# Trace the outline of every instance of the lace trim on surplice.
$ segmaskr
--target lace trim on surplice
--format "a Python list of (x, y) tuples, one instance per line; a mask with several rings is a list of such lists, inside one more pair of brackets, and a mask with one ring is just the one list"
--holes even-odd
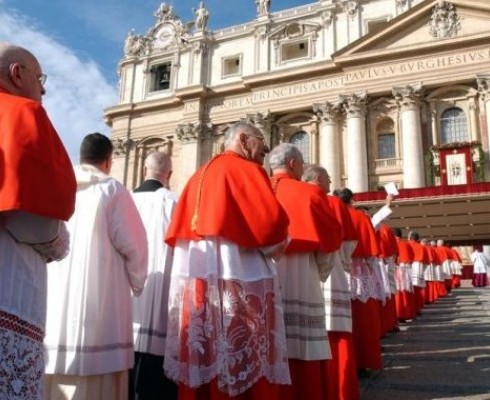
[(263, 376), (271, 383), (284, 384), (290, 383), (282, 308), (276, 280), (267, 279), (251, 282), (219, 279), (211, 276), (206, 279), (181, 277), (173, 283), (169, 300), (169, 323), (167, 335), (165, 362), (164, 366), (167, 376), (192, 388), (205, 384), (216, 378), (220, 390), (232, 396), (243, 393), (257, 382)]
[(0, 311), (0, 399), (19, 400), (40, 400), (42, 397), (42, 390), (41, 381), (44, 370), (43, 347), (42, 341), (43, 333), (39, 328), (10, 314)]

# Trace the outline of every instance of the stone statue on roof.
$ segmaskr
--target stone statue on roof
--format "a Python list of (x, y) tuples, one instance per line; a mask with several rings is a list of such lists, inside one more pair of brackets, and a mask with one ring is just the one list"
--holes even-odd
[(196, 18), (195, 21), (195, 25), (197, 30), (201, 30), (201, 31), (206, 29), (209, 16), (209, 14), (208, 10), (204, 7), (204, 3), (200, 1), (199, 6), (199, 8), (193, 10), (194, 13)]
[(144, 37), (135, 34), (133, 30), (129, 31), (125, 41), (124, 48), (124, 54), (127, 56), (136, 56), (140, 54), (144, 49), (145, 45), (145, 41)]
[(256, 0), (257, 7), (257, 11), (260, 16), (269, 14), (271, 0)]
[(159, 21), (160, 22), (169, 20), (173, 18), (174, 17), (173, 6), (164, 2), (162, 3), (161, 3), (159, 7), (154, 14), (154, 15)]

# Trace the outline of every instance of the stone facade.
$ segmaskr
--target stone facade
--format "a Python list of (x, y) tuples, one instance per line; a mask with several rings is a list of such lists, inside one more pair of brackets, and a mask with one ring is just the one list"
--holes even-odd
[(207, 30), (213, 13), (201, 2), (195, 10), (196, 21), (182, 22), (171, 7), (163, 2), (155, 13), (156, 22), (144, 36), (129, 32), (124, 48), (125, 54), (119, 65), (120, 83), (120, 103), (105, 110), (106, 121), (111, 127), (116, 150), (112, 174), (131, 188), (139, 184), (142, 178), (144, 157), (152, 150), (162, 149), (172, 155), (174, 169), (171, 185), (178, 193), (195, 169), (221, 150), (224, 133), (229, 125), (240, 120), (252, 121), (263, 130), (270, 148), (283, 141), (295, 142), (304, 153), (307, 161), (322, 164), (330, 172), (333, 187), (349, 186), (355, 193), (376, 190), (388, 182), (394, 182), (401, 188), (416, 188), (440, 184), (440, 171), (431, 149), (454, 143), (471, 143), (475, 150), (473, 164), (483, 169), (475, 173), (475, 180), (488, 180), (490, 128), (490, 2), (471, 0), (322, 0), (303, 6), (278, 12), (269, 12), (270, 2), (257, 3), (257, 17), (250, 22), (215, 31)]

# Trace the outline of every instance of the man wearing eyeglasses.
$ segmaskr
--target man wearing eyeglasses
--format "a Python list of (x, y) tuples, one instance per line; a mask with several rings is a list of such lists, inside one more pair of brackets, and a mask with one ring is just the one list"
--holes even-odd
[(69, 240), (64, 223), (72, 214), (74, 209), (76, 185), (72, 166), (64, 148), (41, 103), (45, 90), (43, 85), (46, 79), (36, 58), (26, 49), (0, 41), (0, 265), (0, 376), (0, 399), (19, 398), (33, 400), (42, 399), (41, 379), (44, 371), (43, 347), (46, 313), (46, 263), (64, 257), (68, 249)]
[(206, 400), (234, 398), (280, 400), (279, 385), (290, 383), (285, 342), (285, 330), (277, 275), (271, 259), (281, 256), (287, 242), (287, 216), (275, 198), (265, 171), (262, 166), (267, 149), (262, 133), (253, 125), (238, 121), (230, 127), (224, 138), (225, 151), (198, 169), (188, 182), (179, 199), (167, 232), (166, 243), (174, 249), (169, 298), (168, 320), (164, 366), (166, 375), (179, 384), (179, 399), (193, 399)]

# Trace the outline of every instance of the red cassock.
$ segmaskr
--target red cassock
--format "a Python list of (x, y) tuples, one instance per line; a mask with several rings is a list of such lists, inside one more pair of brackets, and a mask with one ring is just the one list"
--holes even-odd
[[(441, 261), (441, 263), (443, 266), (447, 260), (450, 263), (453, 258), (453, 256), (451, 252), (447, 246), (443, 245), (438, 245), (436, 248), (438, 254)], [(446, 277), (445, 280), (445, 288), (447, 292), (450, 292), (452, 288), (452, 276), (450, 277)], [(446, 273), (448, 273), (449, 274), (450, 273), (446, 271)]]
[[(289, 229), (290, 242), (285, 254), (319, 252), (330, 253), (336, 251), (340, 248), (342, 240), (342, 227), (335, 217), (324, 194), (319, 187), (293, 179), (286, 174), (274, 174), (271, 179), (272, 187), (279, 202), (287, 213), (290, 222)], [(326, 379), (328, 360), (304, 360), (290, 358), (289, 362), (292, 384), (292, 388), (285, 386), (281, 387), (281, 400), (294, 400), (303, 397), (313, 400), (323, 400), (327, 398), (329, 384)], [(283, 292), (283, 298), (288, 299), (288, 294)], [(325, 331), (325, 342), (328, 342), (328, 337)], [(286, 334), (288, 337), (288, 326), (286, 322)], [(320, 280), (317, 286), (320, 290)], [(305, 265), (305, 272), (309, 266)], [(320, 293), (322, 305), (323, 297)], [(287, 274), (287, 269), (282, 272)], [(285, 310), (287, 314), (287, 305)]]
[[(452, 288), (456, 288), (461, 286), (461, 275), (459, 274), (453, 274), (452, 277)], [(461, 269), (462, 267), (462, 260), (457, 250), (453, 248), (449, 248), (452, 254), (453, 258), (452, 257), (453, 260), (458, 262), (460, 266)]]
[(76, 183), (72, 166), (64, 147), (41, 104), (29, 99), (8, 94), (0, 89), (0, 125), (2, 129), (0, 136), (0, 211), (19, 210), (42, 216), (63, 220), (68, 220), (74, 211), (76, 190)]
[[(382, 363), (380, 337), (381, 335), (380, 300), (371, 297), (365, 302), (358, 299), (352, 299), (352, 314), (353, 334), (356, 356), (357, 368), (378, 370), (382, 368)], [(352, 220), (357, 233), (357, 245), (351, 258), (370, 259), (379, 255), (379, 250), (377, 238), (370, 217), (363, 212), (350, 207), (349, 210), (351, 214)], [(370, 271), (364, 271), (362, 274), (371, 275)]]
[[(174, 246), (178, 240), (188, 240), (197, 241), (211, 237), (219, 237), (227, 239), (244, 248), (257, 249), (283, 242), (287, 237), (288, 218), (271, 189), (269, 178), (261, 166), (244, 158), (233, 152), (227, 151), (217, 156), (196, 171), (185, 187), (174, 212), (165, 240), (169, 245)], [(196, 388), (191, 388), (182, 383), (179, 384), (179, 400), (224, 400), (228, 399), (239, 400), (264, 399), (280, 400), (280, 385), (272, 383), (263, 376), (242, 394), (231, 397), (218, 388), (217, 378)], [(197, 297), (188, 301), (205, 302), (207, 282), (205, 279), (196, 279)], [(185, 314), (182, 319), (184, 325), (180, 327), (181, 331), (182, 351), (181, 360), (186, 361), (188, 357), (186, 353), (188, 333), (185, 324), (187, 319)], [(266, 320), (264, 324), (273, 326), (276, 318), (272, 296), (271, 303), (267, 303)], [(243, 323), (241, 318), (234, 318), (231, 323)], [(186, 308), (184, 304), (183, 309), (184, 315)]]
[[(327, 387), (328, 393), (327, 400), (355, 400), (359, 399), (359, 386), (358, 381), (354, 342), (352, 332), (340, 331), (329, 331), (328, 334), (332, 355), (332, 359), (328, 361), (327, 366), (328, 383)], [(357, 236), (347, 204), (339, 198), (335, 196), (327, 195), (326, 197), (335, 217), (342, 227), (342, 237), (343, 241), (357, 241)]]
[[(406, 320), (416, 318), (416, 312), (415, 299), (413, 291), (403, 290), (397, 292), (395, 299), (398, 320)], [(397, 263), (398, 265), (402, 264), (411, 265), (414, 260), (414, 255), (412, 247), (404, 239), (397, 238), (398, 248), (398, 258)], [(407, 276), (403, 276), (403, 279), (410, 279), (410, 288), (411, 286), (411, 274)]]
[[(408, 244), (412, 247), (414, 254), (414, 262), (418, 262), (424, 264), (422, 265), (427, 265), (429, 261), (429, 258), (427, 250), (425, 246), (418, 242), (413, 240), (409, 240)], [(420, 313), (425, 303), (425, 287), (416, 285), (414, 285), (415, 304), (417, 313)]]
[[(425, 300), (426, 304), (432, 303), (438, 298), (438, 294), (437, 283), (434, 279), (430, 280), (426, 280)], [(428, 262), (430, 266), (426, 267), (429, 268), (431, 265), (434, 273), (435, 273), (434, 265), (437, 265), (437, 255), (433, 248), (428, 244), (424, 246), (427, 252)]]

